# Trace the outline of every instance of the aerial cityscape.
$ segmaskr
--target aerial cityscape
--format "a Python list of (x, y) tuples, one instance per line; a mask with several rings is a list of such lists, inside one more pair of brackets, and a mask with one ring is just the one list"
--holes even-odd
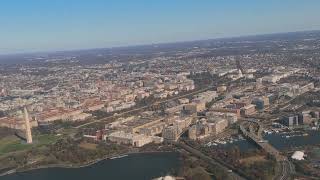
[(0, 180), (37, 179), (104, 179), (205, 180), (209, 179), (222, 180), (263, 180), (320, 179), (320, 30), (298, 31), (291, 32), (271, 33), (252, 35), (172, 42), (104, 48), (73, 49), (50, 51), (7, 53), (0, 54)]

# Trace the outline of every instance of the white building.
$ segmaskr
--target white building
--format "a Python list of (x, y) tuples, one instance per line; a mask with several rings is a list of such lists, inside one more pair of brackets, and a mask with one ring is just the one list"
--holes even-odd
[(291, 158), (295, 160), (300, 160), (298, 161), (303, 160), (304, 160), (304, 152), (300, 151), (295, 151), (291, 157)]
[[(152, 142), (153, 142), (154, 139), (152, 137), (139, 134), (127, 133), (123, 131), (117, 131), (115, 132), (114, 132), (105, 137), (106, 139), (107, 137), (110, 141), (115, 142), (120, 144), (124, 144), (131, 145), (137, 147), (141, 147)], [(158, 138), (157, 141), (159, 141)]]

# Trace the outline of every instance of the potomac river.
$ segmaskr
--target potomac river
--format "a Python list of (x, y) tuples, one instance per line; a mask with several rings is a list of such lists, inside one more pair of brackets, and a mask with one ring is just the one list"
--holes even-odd
[(169, 174), (178, 170), (181, 163), (179, 153), (163, 152), (165, 153), (153, 153), (131, 154), (125, 157), (120, 158), (103, 160), (95, 164), (86, 167), (78, 168), (51, 168), (39, 169), (23, 172), (16, 173), (0, 177), (0, 180), (75, 180), (100, 180), (131, 180), (129, 179), (138, 180), (150, 180), (150, 179)]
[[(131, 179), (136, 180), (149, 180), (153, 178), (170, 174), (179, 170), (181, 163), (180, 157), (178, 153), (168, 152), (164, 152), (162, 153), (153, 153), (131, 154), (125, 157), (114, 159), (103, 160), (95, 164), (80, 168), (53, 168), (39, 169), (23, 172), (16, 173), (0, 177), (0, 180), (74, 180), (72, 179), (81, 180), (92, 180), (96, 179), (111, 180), (127, 180)], [(303, 150), (304, 147), (308, 145), (316, 145), (320, 144), (320, 131), (307, 131), (306, 134), (297, 132), (287, 133), (276, 133), (263, 136), (276, 148), (280, 150), (286, 150), (284, 149), (299, 147)], [(237, 146), (239, 147), (241, 151), (246, 151), (257, 148), (253, 143), (244, 139), (240, 139), (231, 143), (229, 142), (212, 146), (212, 148), (227, 149)]]

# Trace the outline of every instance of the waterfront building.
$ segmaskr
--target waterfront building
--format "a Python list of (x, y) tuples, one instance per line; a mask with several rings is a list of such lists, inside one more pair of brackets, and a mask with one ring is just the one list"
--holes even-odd
[(299, 125), (299, 116), (297, 115), (289, 115), (282, 117), (282, 119), (280, 121), (282, 124), (288, 127), (291, 127)]
[(165, 139), (163, 140), (170, 141), (176, 141), (179, 137), (178, 129), (177, 125), (172, 125), (174, 126), (169, 126), (163, 129), (162, 136)]

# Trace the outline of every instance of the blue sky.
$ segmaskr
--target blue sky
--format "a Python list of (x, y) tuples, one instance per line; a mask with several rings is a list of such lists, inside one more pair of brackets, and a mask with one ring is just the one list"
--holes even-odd
[(183, 41), (256, 34), (308, 30), (320, 30), (320, 0), (315, 0), (1, 0), (0, 5), (0, 54), (7, 53), (56, 50), (108, 47), (167, 42)]

